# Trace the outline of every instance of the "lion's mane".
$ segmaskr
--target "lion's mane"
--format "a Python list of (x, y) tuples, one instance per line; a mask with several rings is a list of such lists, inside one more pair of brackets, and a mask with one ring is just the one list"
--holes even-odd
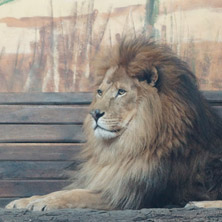
[[(138, 80), (138, 104), (137, 113), (129, 129), (117, 139), (109, 141), (98, 140), (90, 130), (91, 124), (88, 116), (85, 121), (84, 126), (87, 141), (81, 154), (82, 163), (74, 186), (88, 189), (101, 194), (105, 202), (113, 209), (125, 209), (129, 208), (136, 209), (144, 207), (161, 207), (167, 205), (182, 205), (191, 200), (199, 200), (222, 199), (222, 182), (222, 122), (207, 103), (199, 91), (196, 78), (187, 65), (182, 61), (166, 46), (157, 44), (142, 37), (128, 40), (124, 38), (117, 46), (109, 50), (99, 58), (95, 66), (97, 74), (98, 84), (102, 81), (106, 72), (110, 67), (117, 66), (124, 67), (128, 75)], [(158, 73), (158, 80), (155, 85), (155, 93), (149, 91), (143, 83), (150, 84), (150, 68), (154, 66)]]

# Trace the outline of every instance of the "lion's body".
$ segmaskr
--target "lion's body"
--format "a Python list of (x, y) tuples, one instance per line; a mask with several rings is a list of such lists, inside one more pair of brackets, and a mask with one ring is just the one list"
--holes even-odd
[[(142, 86), (143, 90), (138, 96), (139, 100), (136, 114), (130, 124), (130, 130), (124, 133), (116, 140), (111, 143), (95, 138), (91, 129), (91, 120), (86, 118), (85, 127), (88, 141), (84, 149), (85, 161), (79, 175), (84, 177), (79, 184), (84, 184), (85, 188), (100, 191), (113, 208), (124, 208), (159, 207), (170, 204), (177, 205), (183, 205), (191, 200), (205, 200), (222, 198), (222, 161), (218, 160), (222, 158), (222, 125), (218, 117), (213, 112), (197, 89), (195, 78), (189, 70), (186, 65), (163, 48), (153, 48), (154, 44), (146, 45), (148, 43), (135, 41), (130, 47), (122, 46), (122, 58), (110, 57), (111, 60), (101, 61), (102, 70), (97, 67), (99, 74), (105, 74), (109, 68), (118, 65), (124, 59), (125, 69), (129, 69), (130, 54), (139, 54), (143, 59), (132, 59), (135, 63), (130, 68), (135, 70), (147, 65), (146, 61), (158, 68), (159, 76), (158, 91)], [(210, 178), (208, 167), (214, 163), (217, 168), (217, 178)], [(95, 108), (96, 104), (92, 103), (91, 109)], [(138, 70), (131, 74), (142, 72)]]
[[(70, 186), (72, 190), (78, 188), (89, 191), (90, 195), (100, 196), (98, 201), (100, 205), (86, 203), (82, 205), (75, 203), (70, 207), (86, 207), (110, 209), (138, 209), (144, 207), (162, 207), (168, 205), (184, 205), (189, 201), (222, 199), (222, 122), (209, 106), (198, 90), (195, 77), (184, 62), (178, 59), (167, 47), (157, 45), (143, 38), (132, 40), (123, 40), (118, 47), (111, 50), (107, 56), (101, 57), (96, 65), (98, 80), (98, 86), (101, 90), (95, 96), (90, 108), (93, 112), (92, 116), (88, 115), (84, 123), (84, 127), (87, 140), (80, 157), (82, 163), (75, 182)], [(93, 199), (93, 203), (97, 202)]]

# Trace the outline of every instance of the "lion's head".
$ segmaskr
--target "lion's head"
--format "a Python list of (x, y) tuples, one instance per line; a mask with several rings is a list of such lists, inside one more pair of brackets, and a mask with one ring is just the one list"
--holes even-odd
[(93, 104), (93, 109), (91, 110), (92, 120), (92, 124), (96, 137), (104, 139), (109, 139), (114, 138), (122, 134), (127, 128), (130, 122), (133, 118), (136, 112), (137, 104), (136, 106), (138, 92), (134, 81), (127, 74), (123, 67), (114, 66), (116, 67), (111, 67), (107, 70), (104, 78), (102, 82), (97, 90), (95, 98)]
[[(92, 105), (91, 116), (92, 114), (92, 124), (96, 138), (109, 139), (122, 135), (127, 128), (130, 127), (130, 123), (135, 120), (135, 115), (139, 115), (139, 111), (138, 108), (140, 104), (140, 100), (142, 95), (142, 85), (139, 79), (131, 76), (127, 72), (126, 67), (118, 65), (114, 66), (111, 66), (105, 73), (104, 77), (102, 81), (99, 85)], [(154, 87), (158, 77), (156, 70), (153, 68), (153, 73), (150, 72), (150, 78), (153, 78), (149, 84), (145, 83), (145, 87), (149, 94), (154, 94), (158, 91)]]
[[(162, 130), (162, 120), (168, 115), (162, 112), (167, 112), (176, 117), (181, 119), (185, 115), (186, 105), (186, 101), (180, 101), (180, 95), (190, 94), (189, 90), (196, 87), (196, 79), (185, 63), (184, 63), (175, 56), (168, 47), (162, 45), (158, 45), (151, 41), (141, 37), (133, 40), (128, 40), (124, 39), (118, 46), (108, 50), (108, 54), (100, 56), (95, 66), (97, 77), (97, 86), (93, 101), (91, 105), (91, 116), (86, 119), (90, 124), (94, 135), (97, 139), (106, 140), (114, 139), (125, 134), (132, 138), (134, 134), (146, 141), (155, 140), (155, 136)], [(167, 116), (172, 119), (172, 124), (174, 124), (173, 116)], [(173, 109), (170, 112), (166, 109)], [(179, 109), (183, 110), (179, 114)]]

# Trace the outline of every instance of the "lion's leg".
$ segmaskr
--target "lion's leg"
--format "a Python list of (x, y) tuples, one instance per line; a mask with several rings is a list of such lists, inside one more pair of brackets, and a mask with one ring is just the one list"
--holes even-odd
[(185, 207), (192, 207), (207, 208), (222, 208), (222, 201), (220, 200), (216, 200), (214, 201), (193, 201), (188, 203)]
[(83, 208), (104, 209), (109, 209), (108, 205), (107, 205), (103, 202), (101, 197), (99, 193), (95, 193), (88, 190), (80, 189), (76, 189), (72, 190), (69, 190), (54, 192), (44, 196), (40, 196), (37, 198), (26, 198), (25, 203), (24, 205), (24, 199), (14, 201), (5, 207), (9, 209), (14, 208), (26, 208), (30, 210), (39, 211), (43, 211), (55, 209), (72, 208)]

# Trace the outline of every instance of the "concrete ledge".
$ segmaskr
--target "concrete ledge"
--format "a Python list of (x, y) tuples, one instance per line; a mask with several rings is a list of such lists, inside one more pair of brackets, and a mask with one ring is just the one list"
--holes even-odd
[(191, 208), (187, 209), (181, 208), (175, 208), (171, 209), (150, 209), (134, 210), (112, 211), (100, 211), (88, 209), (58, 210), (46, 212), (33, 212), (26, 210), (10, 210), (0, 209), (0, 222), (28, 222), (37, 221), (39, 222), (44, 221), (75, 222), (80, 221), (86, 222), (103, 221), (107, 222), (112, 221), (141, 221), (158, 222), (163, 221), (178, 222), (196, 222), (202, 221), (207, 222), (222, 221), (222, 209), (203, 209)]

